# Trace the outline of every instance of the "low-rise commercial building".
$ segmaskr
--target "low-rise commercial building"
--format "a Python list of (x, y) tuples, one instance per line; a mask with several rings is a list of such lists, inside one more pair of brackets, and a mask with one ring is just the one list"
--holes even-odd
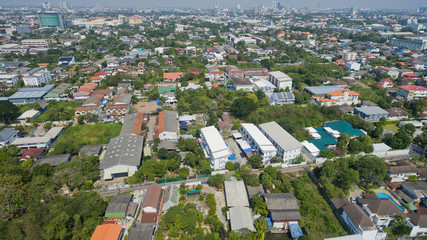
[(100, 169), (104, 171), (103, 178), (105, 180), (109, 180), (115, 177), (124, 176), (132, 176), (138, 169), (141, 163), (142, 150), (143, 144), (143, 137), (134, 135), (124, 135), (126, 136), (121, 136), (111, 139), (104, 157), (101, 162)]
[(363, 106), (361, 107), (357, 107), (354, 109), (354, 113), (358, 115), (363, 119), (367, 121), (378, 121), (382, 118), (388, 119), (387, 118), (389, 117), (389, 113), (383, 109), (377, 106)]
[(242, 123), (241, 126), (241, 130), (242, 138), (247, 141), (250, 145), (252, 149), (252, 151), (259, 155), (263, 158), (263, 163), (266, 164), (270, 163), (270, 159), (276, 155), (277, 154), (277, 150), (267, 137), (253, 124), (251, 123)]
[(284, 129), (274, 121), (266, 123), (258, 125), (260, 130), (273, 144), (277, 149), (277, 155), (282, 159), (284, 164), (287, 165), (292, 164), (292, 160), (301, 154), (302, 144)]
[(219, 132), (214, 126), (209, 126), (211, 127), (206, 127), (201, 129), (201, 144), (206, 156), (211, 160), (211, 167), (215, 170), (224, 169), (227, 161), (229, 161), (230, 152)]
[(6, 86), (10, 87), (14, 85), (18, 82), (19, 78), (19, 75), (17, 74), (0, 74), (0, 84), (2, 84)]
[(0, 132), (0, 147), (8, 147), (18, 136), (18, 131), (17, 131), (12, 128), (6, 128), (1, 131)]
[(286, 74), (282, 72), (278, 71), (273, 71), (275, 72), (269, 72), (269, 81), (278, 88), (282, 88), (284, 89), (289, 88), (287, 89), (292, 90), (292, 83), (293, 79), (291, 78)]
[(62, 134), (63, 132), (63, 128), (61, 127), (52, 127), (44, 136), (40, 137), (32, 137), (18, 138), (14, 140), (11, 144), (16, 146), (19, 148), (47, 148), (51, 146)]

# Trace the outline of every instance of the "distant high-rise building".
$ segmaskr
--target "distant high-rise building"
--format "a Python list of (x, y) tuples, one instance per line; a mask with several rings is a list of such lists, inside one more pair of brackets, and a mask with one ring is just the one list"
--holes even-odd
[(52, 27), (61, 28), (65, 28), (66, 24), (63, 15), (58, 13), (52, 12), (45, 12), (41, 13), (38, 13), (38, 15), (40, 26), (41, 28)]
[(427, 7), (420, 7), (419, 10), (419, 12), (423, 12), (427, 13)]
[(67, 2), (60, 2), (59, 5), (60, 9), (64, 9), (62, 10), (68, 9), (68, 5)]
[(238, 3), (237, 2), (236, 9), (240, 10), (241, 9), (241, 5)]
[(278, 10), (278, 2), (276, 1), (274, 1), (273, 0), (272, 5), (273, 10)]
[(216, 0), (215, 5), (215, 9), (218, 9), (219, 7), (219, 5), (218, 0)]
[(97, 2), (95, 8), (97, 10), (102, 10), (102, 6), (101, 6), (100, 2)]
[(254, 15), (255, 15), (259, 14), (260, 10), (260, 7), (258, 6), (254, 6), (254, 12), (253, 10)]
[(46, 10), (50, 10), (51, 8), (50, 3), (48, 2), (43, 2), (42, 5), (43, 9)]

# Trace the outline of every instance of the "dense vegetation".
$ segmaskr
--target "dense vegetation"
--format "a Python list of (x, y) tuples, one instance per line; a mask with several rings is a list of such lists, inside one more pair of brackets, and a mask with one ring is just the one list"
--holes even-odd
[[(91, 192), (78, 192), (79, 189), (90, 189), (94, 180), (98, 177), (98, 157), (76, 158), (71, 162), (61, 163), (56, 169), (47, 164), (37, 166), (30, 172), (30, 166), (35, 162), (31, 159), (21, 162), (14, 156), (19, 150), (14, 147), (0, 149), (0, 215), (2, 219), (0, 223), (0, 235), (5, 239), (88, 239), (97, 225), (101, 223), (107, 205), (98, 194)], [(71, 197), (60, 195), (61, 187), (76, 192)]]
[(41, 115), (36, 119), (35, 118), (35, 122), (44, 123), (42, 122), (57, 121), (62, 121), (71, 120), (74, 118), (75, 112), (75, 108), (81, 105), (81, 103), (73, 102), (63, 102), (51, 101), (50, 100), (48, 109)]

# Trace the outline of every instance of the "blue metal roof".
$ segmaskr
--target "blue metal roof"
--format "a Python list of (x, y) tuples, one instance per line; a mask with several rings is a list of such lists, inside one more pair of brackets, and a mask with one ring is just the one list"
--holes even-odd
[(298, 223), (290, 223), (289, 226), (291, 234), (291, 237), (294, 239), (298, 238), (303, 236), (303, 234), (302, 230), (299, 225)]

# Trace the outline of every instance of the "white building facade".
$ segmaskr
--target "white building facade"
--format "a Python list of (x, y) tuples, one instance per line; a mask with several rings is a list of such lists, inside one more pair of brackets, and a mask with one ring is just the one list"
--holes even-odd
[(277, 150), (275, 146), (270, 141), (254, 124), (250, 123), (242, 123), (241, 126), (241, 130), (242, 138), (248, 142), (255, 153), (259, 155), (263, 158), (263, 163), (265, 164), (269, 164), (272, 157), (276, 156), (277, 152)]
[(211, 159), (211, 167), (215, 170), (225, 169), (225, 165), (227, 161), (229, 161), (230, 152), (226, 144), (221, 136), (219, 132), (214, 126), (209, 126), (211, 127), (206, 127), (201, 129), (201, 139), (202, 147), (204, 151), (206, 156)]

